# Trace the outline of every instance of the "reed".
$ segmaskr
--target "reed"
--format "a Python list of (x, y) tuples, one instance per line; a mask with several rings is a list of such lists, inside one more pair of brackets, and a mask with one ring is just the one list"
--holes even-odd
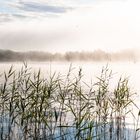
[[(82, 69), (79, 69), (77, 76), (72, 76), (72, 67), (70, 67), (68, 74), (64, 77), (60, 74), (51, 74), (46, 77), (42, 76), (41, 69), (36, 73), (32, 73), (32, 69), (28, 68), (27, 64), (24, 64), (22, 68), (17, 72), (12, 65), (8, 72), (4, 72), (1, 76), (0, 91), (0, 140), (13, 140), (11, 139), (19, 140), (128, 140), (131, 138), (127, 136), (128, 127), (127, 126), (126, 117), (129, 113), (132, 114), (132, 110), (128, 107), (134, 106), (134, 102), (132, 97), (133, 93), (131, 93), (128, 83), (128, 79), (121, 77), (117, 85), (114, 90), (110, 90), (110, 80), (112, 77), (112, 72), (106, 67), (103, 68), (99, 77), (97, 77), (97, 82), (96, 82), (90, 86), (83, 82), (82, 81), (83, 74), (82, 73)], [(129, 131), (131, 132), (133, 133), (131, 139), (138, 139), (137, 132), (138, 134), (139, 128), (138, 124), (139, 120), (138, 118), (136, 130)]]

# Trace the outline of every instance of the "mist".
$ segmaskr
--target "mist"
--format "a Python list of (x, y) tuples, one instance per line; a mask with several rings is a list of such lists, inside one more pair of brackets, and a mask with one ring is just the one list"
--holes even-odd
[(46, 52), (36, 51), (20, 52), (9, 50), (0, 50), (0, 62), (12, 62), (35, 61), (39, 62), (44, 61), (61, 61), (59, 62), (67, 61), (71, 62), (76, 61), (91, 61), (100, 62), (105, 61), (109, 62), (124, 61), (129, 61), (136, 62), (140, 60), (140, 50), (127, 49), (125, 50), (113, 53), (109, 53), (101, 50), (96, 50), (92, 52), (83, 52), (85, 51), (79, 52), (69, 52), (71, 51), (64, 53), (56, 53)]
[[(124, 49), (131, 48), (139, 48), (140, 44), (139, 35), (140, 37), (140, 17), (138, 13), (140, 13), (139, 7), (140, 3), (138, 0), (133, 1), (129, 0), (127, 1), (104, 1), (96, 2), (92, 5), (78, 6), (78, 5), (72, 9), (60, 14), (59, 16), (46, 14), (45, 16), (41, 16), (42, 12), (37, 11), (33, 13), (25, 10), (22, 14), (26, 17), (26, 16), (29, 18), (19, 18), (11, 16), (12, 19), (8, 22), (0, 22), (0, 49), (7, 49), (17, 51), (28, 51), (32, 50), (37, 51), (49, 51), (53, 53), (64, 53), (68, 51), (93, 51), (99, 49), (109, 52), (119, 51)], [(1, 16), (7, 17), (7, 14), (1, 14)]]

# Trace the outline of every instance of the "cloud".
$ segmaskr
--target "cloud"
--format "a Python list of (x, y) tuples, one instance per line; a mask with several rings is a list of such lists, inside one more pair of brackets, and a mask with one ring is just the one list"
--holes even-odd
[(9, 14), (0, 14), (0, 22), (7, 22), (11, 21), (11, 18)]
[(28, 18), (24, 15), (20, 14), (9, 14), (5, 13), (4, 15), (4, 13), (0, 13), (0, 23), (2, 24), (6, 22), (10, 22), (18, 19), (23, 19)]
[(0, 22), (8, 22), (14, 20), (28, 20), (44, 18), (60, 16), (62, 14), (67, 13), (67, 11), (72, 10), (72, 8), (65, 5), (57, 5), (57, 4), (44, 1), (38, 0), (39, 1), (31, 0), (27, 1), (25, 0), (21, 1), (13, 0), (7, 0), (3, 1), (0, 1)]
[(25, 3), (21, 3), (21, 7), (19, 7), (19, 9), (27, 11), (36, 12), (44, 12), (59, 13), (65, 13), (69, 8), (57, 6), (50, 5), (38, 3), (32, 2), (27, 2)]
[[(129, 0), (130, 1), (124, 3), (116, 2), (109, 2), (97, 4), (93, 7), (81, 7), (71, 11), (66, 12), (57, 18), (46, 18), (48, 14), (42, 15), (46, 12), (42, 12), (36, 11), (38, 12), (24, 10), (20, 15), (24, 15), (25, 17), (29, 17), (28, 19), (34, 18), (34, 20), (20, 21), (21, 23), (14, 22), (3, 24), (3, 26), (0, 26), (0, 48), (16, 50), (38, 50), (47, 51), (47, 50), (55, 52), (57, 51), (62, 52), (67, 51), (88, 50), (90, 51), (98, 48), (106, 51), (114, 51), (126, 48), (130, 48), (134, 47), (138, 48), (140, 46), (140, 42), (139, 38), (140, 34), (140, 18), (138, 13), (140, 11), (136, 5), (140, 4), (137, 0), (137, 3)], [(13, 17), (14, 13), (10, 18), (16, 19), (17, 14)], [(41, 19), (42, 20), (36, 20), (36, 17)], [(19, 4), (19, 9), (21, 8)], [(45, 18), (40, 18), (44, 16)]]

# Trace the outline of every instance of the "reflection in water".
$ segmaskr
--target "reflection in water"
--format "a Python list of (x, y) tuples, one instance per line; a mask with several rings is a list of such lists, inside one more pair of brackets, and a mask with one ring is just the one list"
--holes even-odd
[[(112, 91), (118, 82), (120, 76), (124, 77), (129, 77), (130, 82), (129, 86), (133, 89), (132, 92), (135, 92), (135, 90), (139, 92), (140, 91), (137, 81), (138, 83), (139, 71), (139, 63), (135, 64), (131, 63), (112, 63), (107, 66), (113, 71), (113, 76), (109, 77), (110, 81), (109, 80), (110, 85), (109, 89)], [(96, 80), (97, 82), (97, 77), (100, 77), (101, 73), (102, 67), (107, 65), (104, 63), (73, 63), (71, 67), (71, 72), (73, 78), (79, 74), (82, 78), (81, 84), (85, 87), (84, 83), (88, 84), (90, 87), (91, 81), (93, 84)], [(50, 63), (29, 63), (28, 66), (29, 68), (31, 67), (32, 69), (28, 69), (32, 72), (36, 72), (40, 69), (42, 71), (41, 76), (48, 78), (47, 76), (52, 75), (56, 72), (57, 73), (61, 72), (60, 73), (61, 78), (62, 77), (66, 77), (70, 67), (70, 63), (57, 63), (54, 62)], [(136, 120), (132, 120), (131, 118), (135, 118), (129, 115), (128, 114), (124, 120), (124, 116), (112, 118), (112, 120), (115, 120), (115, 122), (112, 122), (117, 124), (116, 127), (113, 127), (111, 135), (118, 133), (119, 136), (121, 131), (117, 132), (118, 126), (119, 128), (122, 124), (124, 127), (124, 131), (126, 132), (126, 134), (124, 133), (124, 135), (128, 134), (136, 129), (140, 125), (136, 126), (137, 127), (133, 126), (133, 123), (137, 125)], [(6, 127), (11, 121), (11, 118), (9, 118), (9, 114), (5, 114), (1, 115), (1, 119), (5, 124)], [(1, 63), (0, 68), (1, 66), (1, 72), (5, 71), (3, 70), (8, 70), (11, 64), (7, 63)], [(53, 108), (50, 110), (54, 110), (53, 118), (58, 119), (58, 114), (62, 113), (56, 110), (56, 104), (54, 104)], [(103, 126), (100, 126), (100, 122), (102, 125), (103, 118), (99, 118), (102, 120), (98, 120), (96, 125), (98, 126), (98, 131), (102, 133), (103, 130), (102, 129)], [(69, 132), (73, 132), (74, 134), (78, 128), (74, 128), (77, 126), (70, 128), (69, 126), (66, 130)], [(21, 69), (22, 65), (23, 64), (17, 63), (19, 64), (13, 63), (14, 66), (17, 71)], [(76, 99), (76, 103), (75, 101), (75, 97), (74, 100), (68, 102), (71, 104), (74, 103), (74, 109), (75, 107), (75, 103), (78, 109), (80, 105), (78, 100), (78, 103)], [(121, 96), (121, 94), (115, 97), (114, 100), (115, 102), (112, 104), (117, 106), (117, 101)], [(133, 109), (133, 115), (137, 117), (138, 111), (136, 108), (134, 111)], [(110, 122), (109, 124), (104, 124), (104, 127), (109, 131)], [(87, 122), (82, 121), (82, 125), (81, 123), (80, 126), (85, 125), (83, 126), (88, 125), (90, 124)], [(61, 128), (57, 128), (55, 132), (56, 134), (58, 131), (58, 138), (60, 133), (59, 130)], [(21, 131), (22, 134), (22, 130), (21, 128), (17, 128), (17, 126), (14, 126), (16, 130)], [(125, 85), (124, 88), (119, 89), (119, 93), (121, 93), (121, 90), (125, 91)], [(137, 98), (136, 103), (139, 108), (138, 99), (140, 98)], [(5, 127), (5, 131), (8, 131), (9, 127), (9, 125), (7, 128)], [(35, 82), (31, 84), (36, 88)], [(134, 137), (134, 134), (131, 134), (130, 138)], [(97, 103), (100, 107), (100, 101), (99, 99), (99, 104), (97, 101), (96, 105)], [(72, 110), (71, 105), (67, 107)], [(103, 94), (98, 98), (102, 99)], [(80, 67), (83, 70), (79, 72)], [(100, 89), (104, 90), (104, 86)], [(71, 89), (67, 91), (71, 93)], [(123, 81), (121, 81), (120, 84), (123, 84)], [(75, 119), (71, 117), (70, 120), (72, 119), (76, 120)], [(84, 105), (82, 108), (84, 109)], [(109, 119), (111, 118), (107, 118), (105, 119)], [(94, 122), (92, 122), (93, 126)], [(97, 97), (98, 95), (95, 94)], [(73, 99), (72, 95), (71, 98)], [(92, 96), (88, 97), (91, 98), (91, 97)], [(69, 116), (71, 116), (70, 113)], [(126, 123), (124, 121), (125, 119)], [(114, 126), (114, 124), (111, 125)], [(87, 130), (83, 131), (86, 132), (86, 131)], [(85, 103), (84, 101), (83, 104)], [(22, 102), (21, 105), (23, 104)], [(106, 137), (107, 133), (105, 136)]]

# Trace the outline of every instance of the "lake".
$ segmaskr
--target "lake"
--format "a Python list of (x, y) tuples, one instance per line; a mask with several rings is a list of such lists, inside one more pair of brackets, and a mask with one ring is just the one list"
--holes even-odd
[[(140, 93), (140, 62), (136, 63), (130, 62), (118, 62), (114, 63), (102, 62), (97, 63), (93, 62), (28, 62), (28, 67), (31, 68), (32, 72), (38, 72), (39, 68), (43, 74), (42, 75), (42, 76), (47, 78), (47, 76), (56, 72), (56, 74), (60, 73), (60, 75), (65, 76), (66, 76), (69, 71), (70, 66), (71, 68), (71, 75), (73, 76), (77, 76), (80, 68), (82, 68), (83, 80), (86, 83), (91, 84), (91, 80), (93, 83), (97, 81), (97, 77), (100, 77), (102, 69), (102, 68), (107, 66), (111, 72), (112, 69), (112, 78), (110, 79), (110, 83), (112, 90), (117, 83), (120, 77), (128, 78), (129, 80), (129, 85), (131, 89), (131, 90), (134, 94), (136, 92), (139, 97)], [(9, 69), (11, 65), (13, 65), (17, 72), (23, 65), (23, 63), (18, 63), (14, 62), (12, 63), (0, 63), (0, 71), (3, 72)], [(137, 105), (140, 107), (140, 104)], [(138, 97), (137, 100), (139, 100)]]
[[(86, 85), (84, 83), (88, 84), (90, 87), (91, 83), (93, 83), (97, 81), (97, 77), (100, 77), (101, 73), (103, 67), (108, 67), (111, 72), (112, 69), (112, 75), (110, 79), (110, 89), (114, 89), (114, 88), (117, 84), (120, 77), (127, 77), (129, 80), (129, 86), (131, 90), (132, 93), (138, 93), (134, 96), (134, 100), (137, 106), (140, 108), (140, 102), (139, 104), (140, 96), (140, 88), (139, 84), (140, 84), (139, 80), (140, 76), (140, 63), (124, 62), (109, 63), (105, 62), (100, 63), (90, 62), (72, 62), (74, 63), (66, 62), (29, 62), (28, 65), (29, 69), (30, 68), (33, 73), (38, 71), (40, 69), (42, 73), (42, 76), (47, 78), (51, 73), (51, 75), (54, 73), (60, 74), (63, 78), (63, 76), (65, 77), (69, 71), (69, 70), (71, 66), (71, 76), (73, 77), (77, 76), (80, 68), (82, 69), (82, 73), (83, 77), (82, 78), (83, 86), (84, 84), (86, 89)], [(4, 71), (8, 71), (8, 70), (12, 64), (18, 73), (19, 69), (20, 70), (23, 65), (22, 63), (0, 63), (0, 72), (3, 73)], [(135, 126), (131, 125), (136, 121), (129, 116), (127, 116), (126, 121), (131, 129)], [(132, 109), (135, 117), (136, 116), (137, 118), (138, 110), (137, 108), (134, 108), (136, 109)]]
[[(116, 80), (118, 80), (120, 76), (125, 77), (127, 77), (129, 80), (130, 86), (134, 93), (135, 92), (140, 92), (139, 80), (140, 76), (140, 63), (124, 62), (109, 63), (105, 62), (96, 63), (92, 62), (52, 62), (29, 62), (28, 65), (28, 67), (32, 69), (33, 72), (37, 72), (40, 68), (41, 72), (42, 70), (43, 76), (47, 76), (47, 74), (54, 73), (54, 72), (59, 73), (62, 75), (66, 75), (68, 72), (71, 65), (72, 70), (71, 74), (76, 76), (77, 75), (80, 68), (82, 68), (82, 72), (84, 81), (88, 83), (92, 81), (91, 80), (96, 81), (96, 77), (99, 77), (101, 73), (102, 68), (107, 66), (108, 65), (109, 70), (112, 70), (112, 75), (114, 83), (115, 85)], [(12, 62), (14, 63), (0, 63), (0, 71), (1, 73), (9, 69), (12, 64), (17, 71), (23, 66), (23, 63), (19, 63)]]

